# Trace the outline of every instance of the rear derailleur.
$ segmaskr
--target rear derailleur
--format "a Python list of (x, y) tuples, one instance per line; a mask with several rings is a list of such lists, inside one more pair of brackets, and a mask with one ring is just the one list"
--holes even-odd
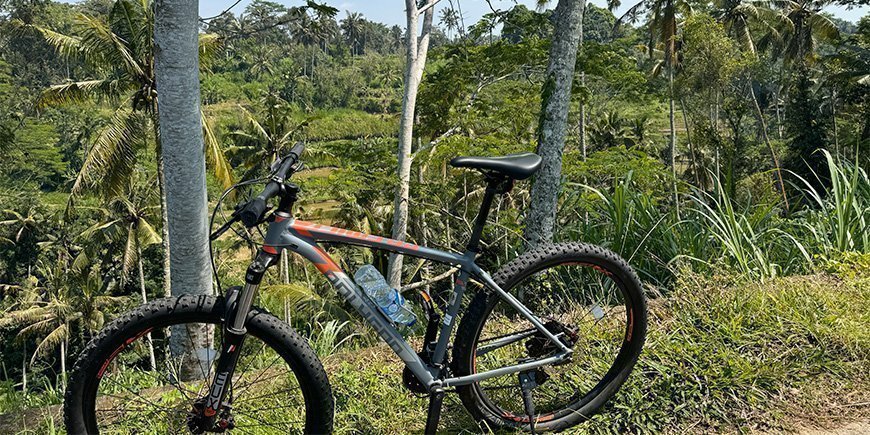
[[(536, 359), (554, 354), (560, 350), (555, 343), (545, 336), (538, 330), (525, 344), (526, 349), (529, 357)], [(579, 339), (579, 332), (577, 328), (565, 324), (554, 319), (544, 319), (544, 326), (547, 330), (558, 338), (564, 345), (570, 349), (576, 344)], [(570, 360), (566, 360), (554, 365), (564, 364)]]

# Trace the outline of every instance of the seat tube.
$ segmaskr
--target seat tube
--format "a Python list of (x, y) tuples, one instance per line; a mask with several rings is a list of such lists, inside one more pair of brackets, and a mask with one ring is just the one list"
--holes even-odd
[[(441, 365), (446, 359), (446, 353), (451, 334), (461, 305), (464, 293), (466, 289), (469, 276), (469, 272), (463, 267), (459, 272), (454, 284), (454, 291), (453, 291), (443, 318), (438, 340), (433, 355), (433, 362), (437, 365)], [(472, 261), (476, 254), (470, 251), (466, 254)]]
[(493, 200), (497, 192), (493, 182), (490, 182), (486, 188), (479, 212), (475, 219), (473, 229), (467, 245), (467, 250), (475, 253), (479, 252), (479, 242), (491, 208)]

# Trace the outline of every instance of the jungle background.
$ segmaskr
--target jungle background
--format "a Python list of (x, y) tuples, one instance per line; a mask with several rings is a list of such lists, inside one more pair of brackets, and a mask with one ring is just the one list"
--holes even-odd
[[(870, 15), (850, 23), (823, 12), (829, 1), (643, 0), (623, 16), (587, 3), (566, 141), (555, 241), (577, 240), (603, 245), (627, 258), (644, 281), (651, 304), (650, 337), (635, 374), (604, 412), (577, 430), (591, 433), (792, 430), (804, 425), (832, 425), (867, 414), (870, 401), (870, 186), (866, 170), (870, 155)], [(93, 334), (120, 312), (165, 293), (152, 42), (153, 11), (148, 0), (88, 0), (74, 4), (40, 0), (0, 0), (0, 327), (0, 409), (3, 431), (60, 431), (54, 418), (71, 362)], [(305, 219), (368, 233), (388, 235), (391, 231), (404, 67), (404, 29), (371, 21), (358, 13), (309, 4), (294, 6), (256, 0), (242, 9), (201, 21), (201, 90), (211, 206), (231, 183), (264, 175), (273, 160), (297, 141), (307, 142), (306, 169), (295, 178), (303, 192), (296, 214)], [(484, 189), (479, 175), (450, 168), (446, 162), (456, 155), (496, 155), (535, 150), (553, 12), (500, 1), (479, 22), (465, 22), (458, 2), (446, 2), (439, 13), (417, 105), (408, 239), (419, 244), (461, 252)], [(289, 257), (268, 277), (259, 302), (307, 336), (333, 376), (340, 431), (389, 432), (421, 429), (425, 405), (400, 387), (400, 364), (308, 265)], [(529, 201), (528, 182), (498, 201), (485, 235), (481, 264), (492, 270), (523, 252), (523, 216)], [(215, 242), (216, 266), (224, 288), (240, 284), (253, 250), (240, 237), (230, 236)], [(332, 246), (331, 251), (348, 270), (367, 262), (386, 270), (387, 256)], [(438, 277), (442, 270), (409, 260), (402, 271), (406, 283)], [(455, 400), (449, 404), (463, 427), (471, 427)], [(447, 287), (443, 280), (430, 283), (435, 295)]]

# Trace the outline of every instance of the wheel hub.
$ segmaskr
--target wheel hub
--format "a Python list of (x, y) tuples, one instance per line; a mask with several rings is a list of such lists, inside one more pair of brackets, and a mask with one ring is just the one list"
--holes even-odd
[(187, 419), (187, 425), (189, 430), (194, 434), (211, 433), (222, 433), (228, 430), (234, 429), (235, 425), (234, 418), (231, 413), (231, 407), (228, 405), (223, 406), (219, 412), (217, 412), (206, 407), (206, 398), (201, 398), (194, 402), (192, 409), (188, 412)]
[[(524, 344), (529, 356), (533, 358), (538, 358), (553, 354), (559, 350), (555, 343), (538, 331)], [(566, 347), (571, 348), (575, 345), (579, 338), (578, 328), (567, 325), (554, 319), (547, 319), (544, 323), (545, 328), (559, 339)]]

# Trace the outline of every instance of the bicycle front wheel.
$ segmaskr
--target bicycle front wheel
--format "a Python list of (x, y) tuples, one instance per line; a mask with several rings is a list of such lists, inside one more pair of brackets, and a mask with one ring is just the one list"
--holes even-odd
[[(116, 319), (91, 341), (77, 361), (65, 395), (64, 414), (67, 431), (72, 434), (201, 433), (192, 418), (197, 407), (201, 407), (213, 379), (221, 346), (222, 326), (226, 309), (223, 298), (204, 296), (183, 296), (152, 301)], [(259, 309), (252, 309), (246, 325), (247, 333), (235, 373), (229, 383), (229, 391), (222, 410), (215, 418), (214, 432), (265, 434), (270, 433), (328, 433), (332, 431), (333, 399), (325, 371), (306, 341), (284, 322)]]
[[(556, 365), (546, 366), (525, 375), (534, 377), (538, 386), (531, 390), (535, 429), (558, 431), (577, 424), (588, 418), (616, 393), (632, 369), (642, 349), (646, 330), (646, 305), (640, 282), (629, 266), (615, 254), (597, 246), (575, 243), (541, 246), (521, 256), (503, 267), (493, 278), (500, 287), (516, 296), (542, 320), (548, 330), (574, 351), (571, 359)], [(473, 299), (460, 323), (454, 348), (452, 364), (456, 375), (465, 376), (556, 355), (559, 349), (495, 293), (480, 291)], [(457, 388), (463, 404), (483, 427), (531, 430), (531, 421), (524, 401), (518, 373), (493, 378)]]

